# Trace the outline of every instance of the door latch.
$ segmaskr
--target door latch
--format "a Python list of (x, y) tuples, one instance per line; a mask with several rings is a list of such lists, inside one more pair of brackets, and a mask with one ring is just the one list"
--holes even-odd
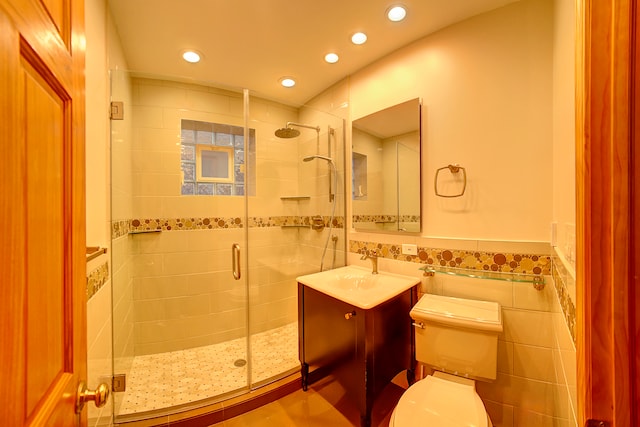
[(605, 421), (592, 419), (588, 419), (585, 424), (585, 427), (610, 427), (610, 423), (609, 423)]

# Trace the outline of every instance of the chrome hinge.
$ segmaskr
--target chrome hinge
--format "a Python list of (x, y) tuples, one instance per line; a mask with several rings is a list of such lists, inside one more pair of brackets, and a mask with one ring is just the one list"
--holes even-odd
[(112, 378), (112, 391), (115, 392), (122, 392), (126, 391), (126, 374), (115, 374)]
[(110, 119), (113, 120), (123, 120), (124, 118), (124, 109), (123, 102), (112, 101), (110, 105)]

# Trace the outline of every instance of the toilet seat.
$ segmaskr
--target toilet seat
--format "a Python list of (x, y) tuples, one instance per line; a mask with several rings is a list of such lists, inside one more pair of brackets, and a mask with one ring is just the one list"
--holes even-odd
[(390, 425), (396, 427), (428, 426), (433, 427), (487, 427), (491, 425), (484, 406), (475, 389), (473, 381), (464, 382), (453, 381), (430, 375), (409, 387), (401, 397), (393, 413)]

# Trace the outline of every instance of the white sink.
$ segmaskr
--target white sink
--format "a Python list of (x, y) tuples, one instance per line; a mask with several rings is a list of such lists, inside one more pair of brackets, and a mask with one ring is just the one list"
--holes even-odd
[(375, 275), (371, 273), (371, 269), (357, 266), (348, 266), (298, 277), (297, 281), (309, 287), (335, 298), (362, 309), (369, 309), (391, 299), (404, 291), (421, 283), (419, 278), (382, 272)]

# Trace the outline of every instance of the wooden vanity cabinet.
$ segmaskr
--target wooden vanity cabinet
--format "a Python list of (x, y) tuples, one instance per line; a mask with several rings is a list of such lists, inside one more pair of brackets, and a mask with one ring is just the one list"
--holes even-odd
[(412, 323), (409, 312), (417, 300), (417, 285), (383, 303), (369, 309), (359, 308), (327, 295), (298, 282), (299, 342), (299, 355), (301, 363), (302, 388), (306, 391), (309, 384), (330, 374), (347, 390), (347, 396), (355, 402), (361, 414), (361, 427), (368, 427), (371, 422), (371, 412), (374, 401), (385, 386), (399, 373), (406, 369), (408, 378), (412, 381), (415, 362), (415, 354)]

